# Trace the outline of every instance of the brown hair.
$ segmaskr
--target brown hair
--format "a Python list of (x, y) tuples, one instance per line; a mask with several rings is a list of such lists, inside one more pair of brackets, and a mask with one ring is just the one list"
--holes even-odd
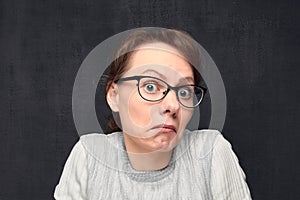
[[(107, 75), (106, 87), (106, 95), (113, 82), (122, 77), (122, 75), (126, 72), (126, 68), (132, 56), (136, 49), (142, 45), (151, 43), (160, 42), (164, 43), (173, 47), (181, 54), (192, 67), (194, 76), (195, 84), (198, 84), (200, 81), (200, 74), (197, 69), (200, 65), (200, 49), (198, 44), (188, 33), (181, 31), (173, 29), (164, 29), (160, 28), (158, 29), (140, 29), (136, 30), (129, 34), (129, 35), (120, 46), (120, 47), (116, 54), (115, 59), (109, 66), (109, 71)], [(113, 131), (120, 131), (120, 129), (112, 117), (109, 121), (108, 127)]]

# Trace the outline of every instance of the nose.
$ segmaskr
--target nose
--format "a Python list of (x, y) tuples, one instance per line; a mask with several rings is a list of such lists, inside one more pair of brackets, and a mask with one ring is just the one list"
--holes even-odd
[(177, 97), (175, 93), (176, 92), (172, 90), (168, 92), (168, 93), (162, 101), (162, 112), (163, 114), (167, 113), (167, 114), (172, 116), (176, 116), (178, 111), (180, 107), (180, 105), (178, 101)]

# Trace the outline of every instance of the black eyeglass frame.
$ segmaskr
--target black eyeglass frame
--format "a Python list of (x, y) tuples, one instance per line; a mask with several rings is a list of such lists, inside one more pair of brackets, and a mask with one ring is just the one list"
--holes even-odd
[[(187, 108), (194, 108), (200, 105), (207, 91), (207, 88), (197, 85), (189, 84), (178, 86), (173, 87), (164, 81), (156, 77), (148, 76), (129, 76), (131, 77), (126, 77), (120, 78), (114, 81), (114, 83), (118, 84), (118, 83), (126, 81), (135, 80), (139, 81), (138, 82), (136, 86), (138, 87), (138, 92), (140, 96), (141, 97), (145, 100), (151, 102), (156, 102), (161, 100), (164, 99), (169, 92), (170, 90), (174, 90), (178, 101), (181, 105)], [(142, 78), (152, 78), (162, 82), (166, 84), (167, 86), (167, 90), (163, 92), (164, 95), (159, 99), (155, 100), (151, 100), (144, 98), (140, 91), (139, 85)], [(201, 90), (202, 91), (202, 95), (198, 102), (195, 106), (190, 107), (183, 104), (180, 100), (178, 94), (179, 90), (184, 87), (188, 87), (186, 86), (191, 86), (196, 87), (196, 88)]]

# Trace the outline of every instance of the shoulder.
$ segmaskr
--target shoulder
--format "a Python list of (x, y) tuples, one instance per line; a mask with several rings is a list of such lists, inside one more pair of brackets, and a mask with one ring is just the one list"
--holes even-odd
[(97, 167), (99, 163), (100, 163), (107, 166), (115, 166), (117, 162), (118, 163), (116, 159), (118, 159), (118, 155), (120, 151), (124, 151), (123, 138), (123, 134), (120, 132), (116, 132), (107, 135), (103, 134), (98, 134), (96, 133), (84, 135), (80, 137), (80, 141), (79, 141), (83, 147), (89, 158), (89, 162), (92, 163), (97, 163)]
[(200, 158), (204, 158), (211, 154), (212, 152), (219, 140), (223, 140), (224, 138), (221, 133), (217, 130), (209, 129), (205, 129), (201, 130), (196, 130), (192, 131), (186, 130), (185, 131), (183, 138), (183, 145), (187, 145), (189, 146), (191, 151), (195, 153), (196, 157)]
[(84, 163), (86, 164), (87, 159), (96, 152), (105, 149), (105, 146), (107, 146), (107, 143), (114, 143), (110, 141), (116, 140), (117, 136), (118, 138), (118, 133), (116, 133), (109, 135), (94, 133), (90, 134), (88, 134), (81, 136), (79, 140), (73, 147), (68, 158), (67, 162), (75, 162)]
[(212, 192), (214, 199), (221, 199), (226, 196), (230, 199), (251, 199), (250, 192), (246, 182), (246, 176), (240, 165), (237, 157), (232, 148), (231, 144), (223, 137), (218, 137), (214, 143), (212, 150), (211, 171), (211, 184)]
[(114, 132), (110, 134), (97, 133), (93, 133), (87, 134), (80, 136), (80, 141), (83, 143), (87, 143), (85, 142), (89, 143), (93, 141), (104, 142), (102, 141), (110, 140), (114, 140), (118, 138), (122, 133), (120, 132)]
[(189, 137), (193, 139), (195, 139), (200, 142), (214, 141), (219, 137), (223, 135), (217, 130), (211, 129), (207, 129), (197, 130), (191, 131), (186, 129), (185, 132), (185, 136)]
[(74, 199), (76, 196), (76, 199), (88, 199), (88, 195), (87, 191), (89, 178), (91, 177), (95, 170), (103, 167), (99, 163), (105, 164), (108, 162), (115, 163), (115, 160), (109, 159), (107, 158), (115, 158), (110, 154), (115, 153), (110, 149), (113, 149), (115, 145), (118, 145), (118, 143), (114, 141), (120, 140), (120, 133), (114, 133), (109, 135), (99, 134), (90, 134), (81, 136), (79, 141), (75, 144), (65, 164), (64, 169), (62, 174), (58, 185), (56, 186), (54, 195), (55, 199)]
[(112, 146), (120, 146), (121, 141), (121, 137), (123, 137), (121, 132), (115, 132), (107, 135), (98, 133), (87, 134), (80, 137), (79, 143), (84, 147), (86, 151), (90, 152), (91, 151), (95, 151), (104, 150), (108, 148), (112, 148)]

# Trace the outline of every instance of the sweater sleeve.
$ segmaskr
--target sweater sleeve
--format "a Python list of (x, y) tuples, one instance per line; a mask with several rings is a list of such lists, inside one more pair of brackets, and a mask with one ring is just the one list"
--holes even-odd
[(211, 187), (213, 199), (219, 200), (223, 199), (230, 200), (246, 200), (251, 199), (250, 191), (245, 180), (246, 180), (245, 174), (239, 164), (238, 159), (234, 153), (229, 142), (220, 134), (219, 134), (214, 145), (211, 169)]
[(59, 182), (55, 189), (54, 196), (55, 200), (75, 200), (73, 199), (80, 200), (87, 199), (87, 179), (88, 175), (87, 158), (87, 154), (80, 140), (74, 147), (71, 152), (65, 164), (64, 169)]

